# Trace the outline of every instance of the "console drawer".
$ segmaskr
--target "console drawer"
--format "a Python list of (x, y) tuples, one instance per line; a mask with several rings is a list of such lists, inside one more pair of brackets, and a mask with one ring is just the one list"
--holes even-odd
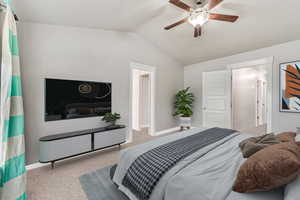
[(47, 162), (52, 161), (70, 156), (76, 155), (85, 152), (91, 151), (91, 135), (82, 135), (84, 136), (79, 136), (62, 139), (58, 140), (48, 141), (40, 141), (40, 149), (39, 158), (40, 162)]
[(116, 130), (103, 132), (97, 133), (95, 133), (94, 138), (94, 149), (98, 149), (113, 145), (118, 144), (125, 142), (126, 137), (125, 136), (126, 134), (125, 130), (127, 129), (118, 129)]

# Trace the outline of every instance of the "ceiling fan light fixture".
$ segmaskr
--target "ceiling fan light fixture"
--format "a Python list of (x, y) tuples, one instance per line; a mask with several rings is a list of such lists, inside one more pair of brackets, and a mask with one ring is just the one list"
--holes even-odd
[(199, 25), (201, 26), (205, 24), (208, 21), (209, 17), (209, 13), (204, 11), (201, 12), (197, 13), (199, 12), (192, 13), (190, 17), (188, 18), (188, 22), (194, 26), (195, 27)]

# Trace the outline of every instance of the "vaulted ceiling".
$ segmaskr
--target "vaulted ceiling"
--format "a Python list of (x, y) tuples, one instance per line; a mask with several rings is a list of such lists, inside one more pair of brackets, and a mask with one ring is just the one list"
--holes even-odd
[[(300, 6), (300, 1), (292, 0), (226, 0), (213, 11), (218, 13), (239, 15), (240, 19), (234, 24), (216, 21), (211, 21), (204, 25), (202, 37), (198, 38), (193, 38), (193, 27), (187, 23), (166, 32), (163, 27), (173, 23), (188, 15), (186, 12), (168, 3), (168, 0), (14, 0), (15, 9), (21, 21), (42, 23), (59, 25), (106, 29), (110, 30), (135, 32), (154, 44), (185, 65), (231, 55), (294, 40), (300, 39), (300, 28), (299, 24), (300, 14), (299, 10)], [(191, 6), (195, 6), (194, 0), (182, 0)]]

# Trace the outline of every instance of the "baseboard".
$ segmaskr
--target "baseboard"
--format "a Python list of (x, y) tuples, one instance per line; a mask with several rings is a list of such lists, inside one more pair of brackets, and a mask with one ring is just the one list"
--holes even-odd
[(42, 164), (44, 163), (32, 163), (34, 164), (27, 165), (26, 168), (27, 171), (42, 167), (50, 165), (50, 163)]
[(180, 129), (180, 127), (175, 127), (173, 128), (172, 128), (160, 131), (155, 133), (155, 136), (157, 136), (169, 133), (177, 131), (181, 130)]

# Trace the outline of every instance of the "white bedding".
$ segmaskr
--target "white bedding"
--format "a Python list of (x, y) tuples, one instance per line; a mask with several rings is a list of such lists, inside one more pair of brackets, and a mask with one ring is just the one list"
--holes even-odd
[[(245, 194), (239, 194), (231, 191), (231, 189), (237, 173), (240, 166), (244, 160), (238, 146), (239, 142), (251, 136), (244, 134), (239, 134), (237, 133), (218, 142), (208, 146), (200, 150), (181, 161), (164, 175), (160, 180), (153, 191), (149, 200), (234, 200), (283, 200), (283, 190), (281, 189), (275, 191), (259, 193)], [(122, 182), (127, 170), (137, 157), (143, 153), (155, 147), (205, 130), (202, 128), (196, 128), (191, 130), (163, 137), (135, 147), (124, 150), (121, 154), (121, 158), (117, 168), (113, 179), (116, 184), (119, 185), (119, 189), (125, 193), (131, 200), (139, 200), (128, 190), (122, 186)]]
[[(298, 176), (292, 183), (288, 184), (285, 188), (284, 196), (284, 200), (299, 200), (300, 198), (300, 175), (298, 175)], [(296, 141), (300, 141), (300, 134), (297, 134), (296, 139)]]

